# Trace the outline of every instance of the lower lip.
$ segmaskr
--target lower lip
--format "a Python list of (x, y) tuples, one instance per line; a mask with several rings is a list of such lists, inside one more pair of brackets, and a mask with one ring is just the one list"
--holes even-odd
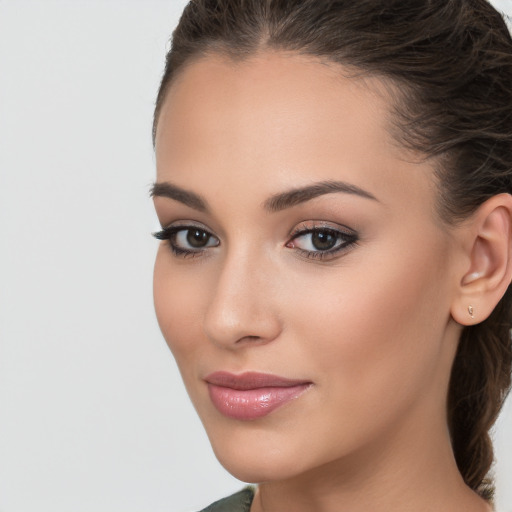
[(297, 398), (308, 389), (312, 385), (308, 383), (289, 387), (267, 387), (248, 390), (240, 390), (208, 384), (209, 395), (214, 405), (223, 415), (234, 419), (247, 421), (257, 419), (268, 415), (276, 409)]

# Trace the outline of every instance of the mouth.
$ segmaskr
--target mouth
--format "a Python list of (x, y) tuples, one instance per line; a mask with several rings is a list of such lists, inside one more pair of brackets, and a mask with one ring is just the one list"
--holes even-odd
[(236, 375), (226, 372), (214, 372), (205, 378), (208, 388), (210, 399), (219, 412), (225, 416), (234, 419), (246, 421), (254, 420), (268, 415), (278, 408), (297, 398), (312, 386), (312, 382), (304, 380), (293, 380), (275, 375), (251, 372)]

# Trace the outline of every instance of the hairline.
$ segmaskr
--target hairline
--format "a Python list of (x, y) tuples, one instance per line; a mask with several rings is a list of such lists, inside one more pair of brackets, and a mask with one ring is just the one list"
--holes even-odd
[(400, 110), (408, 101), (407, 96), (415, 93), (413, 85), (404, 80), (358, 66), (349, 62), (342, 62), (326, 55), (318, 55), (312, 52), (299, 50), (273, 47), (265, 42), (252, 50), (245, 53), (242, 49), (234, 49), (226, 42), (210, 41), (209, 45), (190, 54), (173, 72), (166, 82), (155, 108), (153, 122), (153, 148), (156, 149), (156, 135), (161, 111), (166, 101), (172, 86), (180, 82), (188, 68), (207, 59), (216, 58), (234, 65), (241, 63), (245, 63), (262, 55), (272, 53), (284, 56), (303, 56), (308, 57), (313, 61), (343, 71), (339, 76), (351, 80), (360, 80), (372, 94), (376, 94), (390, 106), (386, 115), (390, 140), (400, 153), (404, 154), (403, 160), (417, 163), (427, 160), (433, 160), (433, 168), (432, 179), (436, 189), (435, 211), (439, 219), (446, 228), (457, 225), (457, 220), (447, 212), (443, 200), (441, 175), (443, 170), (443, 165), (447, 165), (445, 155), (430, 155), (415, 148), (407, 143), (405, 130), (400, 124), (401, 115)]

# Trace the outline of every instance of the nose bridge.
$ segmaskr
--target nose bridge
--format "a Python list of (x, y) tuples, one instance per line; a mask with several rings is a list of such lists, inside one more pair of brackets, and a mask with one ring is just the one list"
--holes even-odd
[(272, 288), (271, 269), (269, 265), (261, 251), (257, 251), (248, 246), (241, 246), (226, 251), (205, 316), (204, 327), (206, 334), (214, 343), (225, 346), (240, 346), (242, 341), (261, 342), (271, 341), (278, 335), (280, 328), (277, 312), (274, 308), (271, 299)]

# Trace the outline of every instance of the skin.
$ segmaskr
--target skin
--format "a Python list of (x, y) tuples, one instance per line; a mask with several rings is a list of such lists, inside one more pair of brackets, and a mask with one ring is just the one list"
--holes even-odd
[[(154, 300), (159, 323), (219, 461), (238, 479), (260, 483), (251, 512), (304, 511), (485, 511), (489, 506), (463, 483), (452, 455), (445, 408), (450, 371), (462, 325), (480, 321), (490, 312), (510, 281), (510, 255), (498, 236), (510, 237), (510, 196), (494, 198), (467, 222), (449, 229), (439, 218), (435, 208), (436, 192), (431, 161), (419, 159), (399, 147), (390, 134), (391, 96), (378, 78), (343, 78), (342, 68), (302, 56), (268, 52), (237, 63), (215, 55), (190, 63), (170, 88), (159, 118), (156, 139), (157, 183), (171, 183), (202, 198), (207, 212), (164, 195), (153, 198), (161, 226), (191, 225), (212, 234), (207, 246), (191, 256), (174, 255), (167, 240), (159, 246), (154, 273)], [(313, 382), (304, 394), (265, 417), (247, 422), (224, 417), (211, 403), (204, 377), (221, 369), (235, 374), (254, 371)], [(360, 187), (375, 199), (342, 192), (329, 193), (279, 211), (268, 212), (263, 204), (272, 196), (299, 187), (334, 180)], [(357, 232), (358, 241), (324, 260), (305, 255), (312, 248), (310, 235), (293, 238), (295, 229), (319, 228)], [(474, 305), (474, 320), (468, 313), (468, 303)]]

